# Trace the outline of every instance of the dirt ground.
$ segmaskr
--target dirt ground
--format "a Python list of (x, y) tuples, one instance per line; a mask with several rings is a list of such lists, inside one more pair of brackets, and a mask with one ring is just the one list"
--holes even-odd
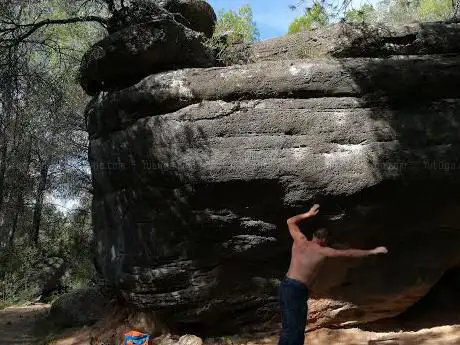
[[(305, 345), (460, 345), (460, 324), (437, 326), (410, 331), (404, 331), (392, 332), (387, 329), (396, 328), (394, 324), (384, 322), (373, 326), (374, 330), (366, 330), (357, 328), (343, 329), (322, 329), (307, 334)], [(45, 322), (50, 305), (31, 305), (33, 306), (13, 307), (0, 310), (0, 345), (31, 345), (48, 343), (54, 345), (91, 345), (91, 338), (92, 330), (88, 328), (67, 331), (58, 336), (50, 337), (50, 333), (45, 335), (41, 326)], [(277, 343), (277, 336), (250, 338), (241, 337), (227, 337), (216, 339), (205, 339), (205, 345), (273, 345)]]
[(50, 306), (45, 304), (40, 305), (11, 307), (0, 310), (0, 345), (24, 345), (35, 344), (41, 340), (41, 335), (38, 335), (36, 331), (36, 325), (46, 319)]

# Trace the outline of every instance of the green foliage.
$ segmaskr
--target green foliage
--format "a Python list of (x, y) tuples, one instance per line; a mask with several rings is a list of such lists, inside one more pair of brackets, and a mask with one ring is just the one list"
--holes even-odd
[(253, 13), (250, 5), (245, 5), (238, 10), (238, 13), (231, 10), (226, 11), (221, 9), (218, 14), (218, 19), (215, 31), (214, 36), (218, 37), (224, 33), (228, 33), (227, 44), (238, 43), (253, 43), (259, 39), (259, 33), (256, 24), (253, 20)]
[(346, 22), (353, 23), (369, 23), (373, 21), (376, 17), (376, 11), (372, 5), (368, 4), (363, 4), (360, 8), (356, 9), (352, 9), (345, 12), (344, 19)]
[[(333, 19), (342, 17), (345, 22), (352, 23), (382, 23), (390, 25), (396, 25), (414, 22), (433, 21), (441, 21), (451, 19), (454, 14), (453, 2), (459, 3), (460, 0), (382, 0), (378, 1), (373, 4), (364, 4), (358, 8), (349, 8), (351, 3), (349, 0), (331, 0), (321, 1), (315, 0), (312, 7), (307, 7), (303, 16), (296, 18), (289, 28), (289, 33), (312, 29), (312, 26), (321, 26), (329, 23)], [(301, 6), (306, 6), (307, 0), (299, 0), (295, 6), (291, 5), (292, 10)], [(327, 18), (326, 22), (323, 18)]]
[(449, 19), (451, 15), (453, 10), (452, 5), (452, 0), (421, 0), (417, 9), (418, 18), (423, 21), (429, 21), (444, 20)]
[(15, 245), (0, 251), (0, 305), (5, 306), (20, 302), (27, 301), (36, 296), (36, 288), (31, 273), (36, 273), (38, 267), (51, 257), (58, 257), (64, 260), (66, 267), (66, 271), (59, 283), (62, 292), (89, 285), (96, 275), (92, 260), (91, 246), (92, 234), (89, 202), (66, 215), (52, 206), (47, 205), (43, 213), (43, 225), (48, 231), (42, 233), (40, 247), (32, 247), (26, 239), (19, 239)]
[(0, 307), (4, 307), (21, 301), (25, 301), (32, 297), (31, 281), (28, 277), (32, 271), (37, 259), (40, 255), (39, 250), (35, 248), (22, 244), (3, 251), (1, 252), (0, 259)]
[(227, 11), (221, 10), (218, 14), (218, 19), (213, 37), (208, 40), (207, 45), (213, 52), (220, 63), (224, 64), (245, 63), (239, 60), (241, 58), (246, 59), (235, 51), (236, 47), (252, 44), (259, 39), (259, 33), (256, 24), (253, 20), (253, 15), (251, 5), (245, 5), (236, 12), (231, 10)]
[[(12, 38), (27, 31), (31, 24), (49, 19), (61, 19), (88, 14), (82, 12), (85, 5), (81, 2), (74, 2), (62, 0), (45, 0), (39, 1), (5, 3), (0, 6), (0, 30), (12, 34), (0, 36), (0, 100), (0, 138), (7, 150), (0, 152), (0, 162), (5, 172), (0, 178), (2, 196), (0, 204), (0, 305), (4, 306), (37, 297), (37, 286), (34, 282), (31, 273), (52, 257), (62, 258), (66, 264), (66, 272), (60, 282), (62, 291), (87, 285), (95, 275), (90, 247), (92, 233), (88, 190), (90, 186), (87, 157), (87, 136), (82, 112), (89, 99), (75, 82), (81, 56), (88, 47), (103, 35), (98, 24), (86, 23), (59, 25), (45, 25), (14, 45), (8, 45)], [(79, 209), (67, 213), (60, 212), (51, 196), (64, 198), (79, 198)], [(31, 242), (34, 233), (38, 233), (38, 243)], [(14, 25), (19, 29), (14, 35), (11, 31)], [(46, 174), (45, 183), (41, 184), (41, 177)], [(38, 230), (34, 232), (34, 224)]]
[(420, 0), (416, 1), (398, 0), (387, 0), (379, 3), (378, 13), (380, 21), (389, 24), (397, 25), (398, 24), (403, 24), (412, 22), (433, 21), (440, 21), (448, 19), (452, 16), (453, 13), (452, 0)]
[(310, 30), (315, 27), (324, 26), (329, 23), (329, 17), (325, 8), (319, 2), (315, 1), (312, 7), (306, 8), (305, 14), (301, 16), (296, 18), (290, 25), (288, 31), (290, 34), (299, 32), (305, 30)]

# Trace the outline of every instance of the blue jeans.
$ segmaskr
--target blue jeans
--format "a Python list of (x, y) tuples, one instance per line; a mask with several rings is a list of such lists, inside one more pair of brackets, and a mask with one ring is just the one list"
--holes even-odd
[(305, 331), (307, 319), (307, 302), (309, 293), (307, 287), (300, 281), (286, 277), (281, 284), (279, 293), (282, 321), (282, 329), (278, 345), (304, 345)]

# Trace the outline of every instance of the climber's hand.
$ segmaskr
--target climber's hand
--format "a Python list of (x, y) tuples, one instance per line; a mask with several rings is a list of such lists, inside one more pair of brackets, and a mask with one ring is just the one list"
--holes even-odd
[(314, 204), (311, 208), (307, 213), (310, 217), (315, 216), (319, 213), (319, 211), (320, 205), (318, 204)]
[(378, 247), (372, 250), (372, 254), (387, 254), (388, 252), (387, 248), (385, 247)]

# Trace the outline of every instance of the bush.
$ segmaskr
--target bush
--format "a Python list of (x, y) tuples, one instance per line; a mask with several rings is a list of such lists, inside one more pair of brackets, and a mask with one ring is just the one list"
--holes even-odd
[(31, 283), (29, 277), (39, 257), (39, 251), (33, 248), (22, 246), (17, 246), (3, 251), (0, 256), (0, 304), (5, 306), (27, 300), (31, 295)]
[(259, 39), (259, 33), (256, 24), (253, 20), (253, 15), (251, 5), (247, 5), (240, 8), (238, 12), (221, 10), (218, 14), (218, 19), (213, 37), (208, 40), (207, 44), (214, 53), (218, 61), (224, 65), (238, 63), (246, 63), (240, 59), (246, 60), (245, 52), (249, 45), (253, 43)]
[(91, 247), (92, 236), (89, 209), (78, 210), (66, 215), (48, 207), (44, 212), (44, 217), (40, 241), (40, 246), (33, 246), (27, 236), (18, 238), (15, 245), (0, 250), (0, 306), (5, 306), (35, 299), (42, 294), (49, 300), (64, 292), (89, 286), (96, 276)]
[(316, 27), (324, 26), (329, 23), (329, 17), (325, 9), (320, 2), (315, 1), (312, 7), (307, 8), (304, 15), (296, 18), (290, 25), (288, 31), (290, 34), (299, 32), (305, 30), (310, 30)]
[(450, 18), (453, 9), (451, 0), (421, 0), (417, 12), (419, 19), (423, 21), (427, 21), (446, 20)]

